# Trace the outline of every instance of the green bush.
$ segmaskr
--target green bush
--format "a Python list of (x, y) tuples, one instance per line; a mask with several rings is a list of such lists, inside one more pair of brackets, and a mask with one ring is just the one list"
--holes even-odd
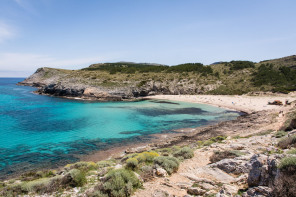
[(287, 150), (287, 154), (296, 154), (296, 149), (294, 148), (288, 151)]
[(115, 161), (111, 160), (105, 160), (97, 162), (97, 164), (98, 168), (102, 168), (114, 166), (115, 165)]
[(21, 175), (20, 178), (21, 181), (30, 181), (42, 178), (46, 178), (55, 176), (56, 172), (57, 171), (47, 170), (43, 170), (45, 171), (40, 171), (34, 172), (36, 171), (27, 172)]
[(282, 139), (278, 142), (278, 146), (283, 149), (285, 149), (291, 147), (296, 147), (296, 135), (291, 135), (293, 136), (289, 136)]
[(160, 149), (157, 149), (156, 151), (163, 156), (169, 156), (172, 151), (172, 149), (170, 148), (164, 148)]
[(139, 153), (136, 157), (136, 159), (140, 162), (146, 162), (150, 163), (154, 161), (153, 160), (154, 158), (159, 156), (159, 154), (153, 151), (149, 152), (147, 152)]
[(179, 158), (184, 159), (188, 159), (193, 157), (194, 155), (194, 154), (193, 150), (188, 147), (184, 147), (174, 153), (173, 156)]
[(41, 178), (43, 179), (39, 179), (32, 181), (23, 183), (21, 186), (22, 188), (22, 190), (29, 192), (34, 192), (41, 193), (45, 192), (47, 187), (48, 187), (51, 182), (51, 179), (49, 178)]
[(213, 140), (207, 140), (205, 141), (204, 141), (202, 145), (204, 146), (208, 146), (216, 142), (212, 141)]
[(215, 142), (221, 142), (227, 138), (226, 136), (218, 136), (210, 138), (210, 140), (211, 140)]
[(83, 162), (78, 162), (73, 164), (69, 164), (65, 166), (65, 169), (68, 170), (74, 169), (78, 169), (84, 172), (87, 172), (91, 170), (96, 170), (98, 168), (98, 164), (97, 164), (93, 162), (87, 162), (81, 161)]
[(159, 156), (161, 157), (156, 157), (154, 160), (154, 164), (159, 166), (165, 169), (168, 173), (168, 174), (172, 174), (172, 173), (177, 171), (179, 166), (179, 160), (177, 158), (173, 157), (163, 156)]
[[(20, 194), (26, 194), (30, 192), (38, 193), (40, 194), (47, 193), (51, 193), (63, 187), (62, 183), (61, 185), (62, 176), (60, 175), (57, 176), (49, 178), (42, 178), (35, 180), (7, 186), (8, 187), (4, 188), (5, 191), (4, 196), (10, 196), (7, 194), (11, 193), (15, 194), (12, 196), (16, 196)], [(0, 194), (1, 196), (1, 192)]]
[(280, 164), (279, 162), (278, 168), (282, 170), (291, 170), (292, 168), (292, 171), (295, 171), (296, 167), (296, 157), (286, 157), (282, 159), (281, 158)]
[(69, 172), (69, 176), (70, 175), (72, 179), (71, 186), (74, 187), (80, 187), (87, 183), (87, 179), (86, 178), (85, 173), (77, 169), (73, 169)]
[(124, 197), (131, 196), (134, 190), (141, 187), (141, 183), (134, 173), (134, 172), (124, 169), (117, 169), (109, 172), (106, 176), (106, 178), (102, 186), (102, 193), (107, 194), (109, 195), (107, 196), (118, 197)]
[(277, 176), (273, 185), (273, 196), (278, 196), (285, 197), (296, 196), (296, 190), (295, 186), (296, 182), (296, 157), (288, 157), (281, 159), (281, 160), (278, 166), (279, 170), (279, 172)]
[(137, 168), (137, 167), (139, 163), (137, 159), (135, 158), (130, 158), (128, 159), (127, 159), (126, 163), (126, 167), (133, 170), (136, 168)]
[(287, 132), (280, 130), (281, 131), (277, 131), (275, 135), (276, 138), (281, 138), (287, 135)]

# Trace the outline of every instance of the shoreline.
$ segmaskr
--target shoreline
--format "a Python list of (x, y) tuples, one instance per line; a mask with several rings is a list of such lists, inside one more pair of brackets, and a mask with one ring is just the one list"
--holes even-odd
[[(144, 99), (156, 99), (160, 100), (162, 99), (174, 101), (190, 102), (211, 105), (227, 109), (227, 108), (232, 110), (245, 112), (246, 114), (240, 116), (233, 120), (223, 121), (199, 127), (191, 128), (184, 128), (173, 130), (173, 133), (166, 132), (142, 136), (143, 140), (136, 143), (126, 142), (114, 146), (108, 147), (104, 150), (93, 151), (86, 155), (79, 155), (78, 158), (81, 161), (98, 161), (113, 158), (120, 158), (122, 155), (131, 153), (147, 151), (162, 147), (167, 147), (177, 145), (184, 145), (192, 143), (199, 140), (203, 140), (220, 135), (233, 136), (241, 133), (236, 132), (241, 125), (239, 124), (246, 122), (250, 123), (245, 128), (240, 130), (248, 129), (254, 127), (262, 127), (262, 122), (256, 122), (258, 118), (262, 118), (282, 109), (287, 108), (282, 106), (271, 106), (272, 109), (260, 111), (259, 109), (252, 111), (245, 108), (242, 110), (226, 105), (222, 106), (218, 104), (207, 102), (202, 103), (192, 99), (197, 96), (202, 97), (221, 97), (221, 96), (203, 95), (158, 95), (156, 96), (144, 97)], [(276, 128), (270, 125), (269, 119), (263, 127), (269, 126), (270, 130)], [(226, 99), (233, 98), (241, 98), (238, 96), (222, 96)], [(8, 179), (20, 175), (18, 174), (14, 174), (4, 179)], [(56, 168), (49, 168), (58, 170), (64, 166), (60, 166)], [(248, 135), (252, 134), (252, 130), (246, 134), (248, 134)], [(257, 98), (252, 95), (251, 99)], [(220, 131), (224, 129), (226, 131)]]
[(196, 103), (210, 105), (217, 107), (238, 111), (246, 113), (251, 113), (266, 110), (277, 110), (282, 109), (286, 106), (268, 105), (268, 102), (272, 102), (275, 100), (280, 100), (283, 104), (287, 99), (289, 102), (296, 101), (296, 93), (289, 95), (274, 95), (258, 96), (236, 95), (160, 95), (148, 96), (144, 98), (151, 99), (167, 100), (174, 101), (178, 101)]
[[(119, 146), (115, 147), (110, 150), (100, 150), (83, 157), (86, 161), (107, 159), (108, 158), (116, 158), (128, 153), (133, 153), (147, 151), (162, 147), (167, 147), (182, 144), (182, 145), (191, 143), (198, 140), (204, 140), (220, 135), (233, 136), (237, 135), (246, 136), (251, 135), (257, 132), (262, 132), (268, 130), (268, 129), (279, 130), (283, 124), (282, 120), (274, 119), (274, 114), (278, 114), (281, 111), (287, 112), (291, 106), (283, 106), (269, 105), (266, 107), (269, 100), (275, 99), (280, 100), (290, 99), (291, 102), (296, 100), (295, 96), (238, 96), (204, 95), (157, 95), (155, 96), (148, 96), (143, 98), (147, 99), (168, 100), (173, 101), (190, 102), (210, 105), (226, 109), (233, 110), (243, 113), (235, 119), (216, 123), (199, 127), (191, 128), (183, 128), (174, 130), (176, 133), (163, 133), (148, 135), (152, 138), (147, 142), (124, 146)], [(250, 103), (255, 98), (260, 101), (253, 107), (249, 107), (244, 104), (240, 105), (229, 105), (229, 98), (243, 99), (241, 98), (250, 99)], [(208, 101), (202, 102), (192, 99), (197, 96), (205, 98), (207, 97), (211, 98), (215, 97), (222, 100), (221, 97), (227, 100), (226, 104), (221, 103), (217, 104), (209, 101), (214, 101), (214, 99), (209, 99)], [(238, 130), (249, 131), (246, 133), (242, 133)]]

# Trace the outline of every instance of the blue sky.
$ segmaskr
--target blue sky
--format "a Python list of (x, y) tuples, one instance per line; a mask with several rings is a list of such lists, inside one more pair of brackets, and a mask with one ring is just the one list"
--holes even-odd
[(171, 65), (189, 62), (198, 62), (209, 64), (218, 61), (243, 60), (257, 61), (281, 57), (295, 54), (296, 38), (296, 0), (290, 0), (154, 0), (89, 0), (85, 1), (79, 0), (0, 0), (0, 77), (25, 77), (31, 74), (39, 67), (45, 66), (72, 69), (82, 68), (92, 63), (103, 62), (128, 61), (161, 63)]

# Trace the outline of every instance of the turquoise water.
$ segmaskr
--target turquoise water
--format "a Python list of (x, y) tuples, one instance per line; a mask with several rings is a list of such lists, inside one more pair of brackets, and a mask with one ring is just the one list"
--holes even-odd
[(230, 111), (206, 105), (196, 104), (181, 102), (157, 101), (152, 100), (136, 102), (103, 102), (103, 103), (72, 100), (32, 94), (35, 88), (30, 87), (16, 86), (15, 84), (24, 79), (6, 78), (0, 78), (0, 177), (6, 176), (15, 172), (28, 170), (41, 167), (54, 167), (68, 163), (77, 161), (80, 155), (92, 153), (90, 152), (125, 143), (132, 143), (136, 141), (145, 140), (149, 139), (148, 135), (153, 133), (168, 132), (174, 129), (207, 125), (218, 121), (234, 119), (240, 115), (236, 112)]

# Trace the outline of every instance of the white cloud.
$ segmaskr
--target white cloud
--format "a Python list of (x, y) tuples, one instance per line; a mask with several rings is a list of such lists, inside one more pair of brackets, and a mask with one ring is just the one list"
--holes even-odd
[(0, 22), (0, 43), (4, 42), (5, 41), (14, 37), (15, 36), (15, 32), (13, 28), (14, 27), (12, 27), (5, 23), (1, 21)]
[[(77, 69), (85, 67), (93, 63), (109, 61), (110, 59), (106, 57), (87, 57), (68, 59), (59, 59), (45, 55), (25, 53), (2, 53), (0, 56), (0, 77), (11, 77), (13, 72), (18, 73), (17, 76), (28, 76), (28, 73), (32, 74), (37, 68), (42, 67), (67, 68), (70, 69)], [(5, 73), (10, 73), (9, 76), (5, 76)]]

